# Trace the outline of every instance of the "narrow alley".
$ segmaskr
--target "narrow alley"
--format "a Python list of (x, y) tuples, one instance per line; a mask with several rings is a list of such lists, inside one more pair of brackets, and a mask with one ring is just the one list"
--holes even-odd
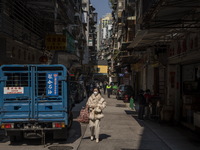
[[(0, 0), (0, 150), (136, 150), (200, 150), (200, 14), (200, 0), (88, 0)], [(86, 106), (87, 99), (93, 93), (91, 100), (96, 100), (95, 104), (88, 105), (90, 114), (96, 127), (98, 134), (100, 124), (100, 137), (91, 142), (89, 125), (78, 120), (82, 108)], [(105, 103), (99, 94), (99, 89), (112, 93), (111, 97), (103, 94), (107, 104), (104, 110), (104, 118), (100, 121)], [(138, 117), (138, 109), (134, 110), (129, 107), (129, 100), (133, 107), (134, 101), (139, 103), (140, 112)], [(143, 120), (144, 116), (148, 118)]]

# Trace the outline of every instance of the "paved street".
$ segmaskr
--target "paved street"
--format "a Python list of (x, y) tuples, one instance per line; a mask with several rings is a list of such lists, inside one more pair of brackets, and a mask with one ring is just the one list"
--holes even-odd
[(90, 149), (101, 150), (157, 150), (200, 150), (200, 141), (199, 137), (194, 136), (191, 132), (187, 130), (183, 133), (184, 130), (180, 128), (165, 125), (161, 125), (157, 123), (150, 121), (138, 121), (136, 116), (133, 111), (126, 107), (122, 101), (118, 101), (113, 97), (107, 100), (107, 107), (104, 112), (105, 116), (101, 123), (101, 128), (100, 143), (95, 143), (95, 141), (90, 141), (90, 134), (88, 126), (84, 135), (78, 150), (86, 150)]
[(104, 112), (105, 116), (101, 123), (100, 143), (90, 140), (90, 133), (89, 128), (87, 124), (77, 123), (76, 119), (82, 106), (84, 106), (86, 101), (84, 101), (76, 106), (73, 111), (74, 111), (74, 122), (67, 141), (52, 141), (47, 138), (45, 147), (42, 145), (40, 145), (40, 140), (26, 140), (20, 143), (17, 143), (13, 145), (10, 145), (7, 137), (4, 137), (2, 132), (0, 137), (0, 149), (13, 150), (13, 149), (18, 150), (43, 150), (47, 149), (54, 150), (66, 150), (70, 149), (79, 150), (136, 150), (200, 150), (200, 138), (195, 135), (190, 131), (186, 129), (184, 131), (181, 127), (176, 127), (163, 124), (162, 125), (156, 122), (144, 120), (144, 121), (137, 120), (136, 114), (125, 105), (122, 100), (116, 100), (113, 95), (109, 99), (105, 96), (107, 102), (107, 106)]

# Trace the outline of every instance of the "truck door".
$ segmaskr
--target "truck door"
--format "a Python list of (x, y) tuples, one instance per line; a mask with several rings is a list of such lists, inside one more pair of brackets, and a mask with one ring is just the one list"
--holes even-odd
[(32, 101), (31, 103), (32, 97), (32, 89), (30, 81), (31, 81), (31, 76), (30, 67), (26, 66), (20, 66), (14, 65), (12, 66), (7, 66), (1, 67), (1, 75), (0, 73), (1, 80), (0, 85), (1, 105), (1, 118), (2, 122), (10, 122), (23, 120), (27, 120), (31, 119), (32, 115), (32, 106), (31, 108)]
[(39, 121), (47, 121), (45, 122), (51, 121), (49, 122), (56, 121), (60, 121), (67, 120), (67, 92), (66, 85), (67, 83), (65, 79), (66, 75), (65, 72), (62, 67), (57, 66), (48, 66), (50, 67), (44, 66), (37, 66), (36, 68), (32, 68), (32, 82), (31, 80), (33, 87), (33, 98), (34, 98), (32, 106), (33, 108), (32, 110), (33, 114), (32, 118), (33, 118)]

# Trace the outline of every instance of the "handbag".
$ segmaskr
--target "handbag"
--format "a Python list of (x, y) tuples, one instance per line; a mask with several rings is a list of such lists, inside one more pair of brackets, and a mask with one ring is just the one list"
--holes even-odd
[(88, 107), (83, 108), (81, 109), (80, 114), (77, 120), (82, 123), (89, 123), (89, 116)]

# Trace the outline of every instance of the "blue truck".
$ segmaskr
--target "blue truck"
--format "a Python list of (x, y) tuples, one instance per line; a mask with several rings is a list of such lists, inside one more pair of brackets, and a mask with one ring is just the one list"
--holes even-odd
[(6, 135), (10, 137), (10, 142), (18, 141), (24, 138), (40, 138), (45, 139), (45, 133), (51, 133), (54, 139), (67, 139), (67, 134), (68, 130), (71, 126), (73, 121), (72, 109), (74, 105), (72, 100), (69, 95), (68, 81), (67, 70), (65, 66), (61, 65), (2, 65), (0, 68), (0, 125), (1, 129), (5, 130)]

